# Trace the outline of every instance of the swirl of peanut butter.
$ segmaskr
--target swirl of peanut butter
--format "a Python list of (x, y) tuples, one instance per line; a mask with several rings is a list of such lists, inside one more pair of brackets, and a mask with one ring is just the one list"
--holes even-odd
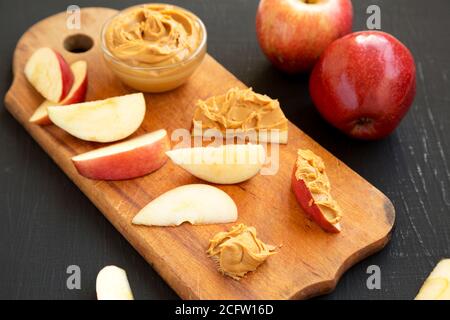
[(264, 243), (257, 238), (256, 229), (253, 227), (248, 227), (243, 224), (235, 225), (229, 232), (220, 232), (213, 237), (210, 241), (210, 245), (207, 254), (217, 262), (219, 271), (224, 274), (236, 280), (240, 280), (247, 273), (255, 270), (270, 256), (274, 254), (275, 247)]
[(149, 66), (166, 66), (187, 60), (192, 56), (201, 45), (205, 35), (198, 19), (191, 13), (181, 8), (171, 5), (153, 4), (130, 8), (114, 18), (106, 29), (105, 36), (105, 43), (110, 52), (117, 58), (131, 65), (144, 67)]
[(282, 111), (279, 102), (270, 98), (266, 95), (255, 93), (251, 88), (247, 89), (232, 88), (224, 95), (212, 97), (205, 101), (201, 100), (197, 102), (197, 109), (195, 119), (202, 122), (204, 126), (209, 127), (219, 126), (224, 129), (241, 129), (245, 131), (252, 129), (276, 129), (287, 130), (287, 120)]

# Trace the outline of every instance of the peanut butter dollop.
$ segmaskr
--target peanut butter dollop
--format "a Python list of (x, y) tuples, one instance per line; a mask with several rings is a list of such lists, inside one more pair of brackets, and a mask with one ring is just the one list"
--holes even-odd
[(241, 132), (264, 129), (269, 130), (276, 129), (286, 134), (287, 140), (288, 121), (281, 109), (279, 102), (265, 95), (255, 93), (251, 88), (247, 89), (232, 88), (226, 94), (212, 97), (206, 100), (200, 100), (197, 102), (196, 109), (194, 116), (194, 127), (201, 124), (202, 129), (216, 129), (224, 132), (228, 129), (232, 129)]
[(106, 45), (111, 53), (117, 58), (131, 65), (144, 67), (153, 66), (166, 66), (186, 60), (198, 49), (202, 41), (205, 36), (199, 23), (196, 18), (191, 13), (176, 6), (157, 4), (151, 4), (132, 8), (123, 12), (112, 20), (106, 31), (105, 36)]
[(325, 166), (323, 160), (318, 156), (309, 150), (300, 150), (298, 152), (298, 156), (296, 164), (297, 170), (296, 168), (295, 176), (297, 180), (303, 180), (311, 193), (315, 203), (320, 209), (330, 223), (335, 224), (341, 220), (342, 214), (340, 207), (332, 197), (330, 191), (331, 191), (331, 187), (329, 179), (325, 172)]
[(228, 276), (236, 280), (240, 280), (247, 273), (255, 270), (270, 256), (274, 254), (275, 247), (267, 245), (257, 238), (255, 227), (248, 227), (242, 223), (231, 228), (230, 232), (220, 232), (213, 237), (210, 241), (210, 245), (207, 254), (212, 257), (217, 261), (219, 271)]

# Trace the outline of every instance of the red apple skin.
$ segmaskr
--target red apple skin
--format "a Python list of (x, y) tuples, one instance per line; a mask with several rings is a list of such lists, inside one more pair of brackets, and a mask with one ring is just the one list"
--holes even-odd
[[(68, 94), (64, 100), (57, 104), (52, 105), (59, 105), (63, 106), (68, 105), (84, 102), (85, 101), (88, 87), (88, 75), (87, 68), (82, 76), (84, 77), (80, 85), (79, 83), (78, 88), (72, 87)], [(31, 122), (38, 125), (45, 126), (53, 124), (46, 112), (43, 116)], [(78, 74), (76, 75), (72, 72), (75, 76), (73, 86), (77, 85), (77, 80), (75, 77), (79, 76)]]
[(308, 216), (310, 218), (320, 227), (325, 231), (329, 233), (338, 233), (342, 230), (339, 223), (335, 224), (330, 223), (320, 209), (315, 203), (312, 195), (310, 191), (303, 180), (297, 180), (295, 174), (298, 167), (294, 166), (291, 182), (291, 187), (299, 204)]
[[(36, 109), (35, 113), (31, 116), (29, 121), (34, 124), (36, 124), (42, 126), (47, 126), (52, 124), (47, 112), (43, 112), (40, 110), (47, 107), (47, 105), (48, 101), (46, 100)], [(32, 119), (39, 113), (42, 115), (38, 118)]]
[(310, 93), (313, 101), (318, 110), (325, 120), (351, 137), (360, 139), (369, 140), (381, 139), (393, 132), (409, 109), (414, 99), (416, 90), (416, 70), (413, 56), (403, 44), (391, 35), (378, 31), (364, 31), (351, 34), (335, 41), (326, 50), (314, 68), (310, 80)]
[[(64, 100), (57, 104), (62, 106), (74, 104), (84, 102), (86, 98), (86, 96), (88, 85), (88, 80), (87, 75), (85, 79), (80, 86), (72, 95), (68, 96)], [(47, 115), (33, 122), (34, 123), (43, 126), (47, 126), (52, 124), (52, 122), (47, 113)]]
[[(70, 67), (61, 54), (52, 48), (45, 47), (36, 50), (26, 63), (25, 68), (25, 75), (35, 89), (45, 98), (55, 103), (58, 103), (66, 97), (70, 91), (74, 82), (74, 76)], [(43, 72), (42, 68), (48, 68), (51, 64), (51, 69), (56, 68), (58, 70), (46, 70), (51, 74), (52, 79), (48, 79), (49, 75), (45, 78), (31, 79), (35, 76), (32, 75), (33, 72)], [(58, 89), (45, 87), (42, 86), (48, 85), (48, 81), (54, 81), (58, 80)], [(57, 79), (53, 79), (54, 74), (58, 74)], [(55, 89), (55, 92), (47, 92), (51, 89)]]
[(167, 135), (162, 139), (152, 144), (140, 147), (129, 151), (95, 159), (80, 161), (73, 161), (75, 167), (80, 174), (85, 177), (94, 180), (116, 181), (134, 179), (151, 173), (161, 168), (166, 163), (168, 158), (166, 152), (170, 150), (170, 142)]
[(256, 30), (260, 47), (272, 64), (281, 70), (288, 73), (296, 73), (311, 70), (322, 53), (330, 43), (352, 31), (353, 11), (351, 0), (319, 0), (318, 3), (308, 4), (301, 0), (261, 0), (258, 9), (256, 19)]
[(48, 126), (52, 125), (52, 123), (48, 116), (43, 118), (35, 122), (34, 123), (41, 126)]
[(35, 124), (42, 126), (48, 126), (52, 125), (52, 123), (48, 116), (44, 118), (43, 118), (38, 121), (35, 122)]
[[(80, 86), (72, 95), (68, 96), (61, 103), (57, 104), (63, 106), (84, 102), (85, 101), (88, 85), (88, 80), (87, 75), (85, 79)], [(47, 114), (43, 117), (33, 122), (34, 123), (43, 126), (47, 126), (52, 124), (52, 122)]]
[(62, 101), (67, 95), (70, 91), (74, 82), (74, 76), (69, 65), (60, 53), (54, 50), (53, 50), (59, 62), (62, 78), (62, 90), (61, 95), (58, 101)]
[(86, 100), (86, 96), (88, 87), (88, 76), (87, 73), (82, 83), (79, 87), (72, 95), (68, 96), (62, 101), (61, 105), (69, 105), (83, 102)]

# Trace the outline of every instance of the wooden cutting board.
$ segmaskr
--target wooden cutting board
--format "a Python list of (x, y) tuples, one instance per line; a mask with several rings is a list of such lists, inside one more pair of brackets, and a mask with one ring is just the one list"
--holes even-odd
[[(102, 99), (131, 92), (116, 79), (103, 60), (99, 43), (100, 30), (104, 21), (117, 11), (104, 8), (87, 8), (82, 10), (81, 29), (71, 31), (66, 28), (66, 13), (55, 15), (36, 24), (23, 35), (16, 48), (13, 64), (14, 81), (5, 98), (6, 107), (60, 167), (91, 200), (116, 228), (183, 299), (290, 299), (311, 297), (332, 291), (343, 273), (354, 264), (384, 247), (389, 240), (395, 219), (395, 211), (389, 199), (373, 186), (324, 149), (291, 123), (289, 127), (289, 144), (280, 146), (280, 169), (276, 176), (259, 176), (239, 185), (220, 187), (236, 201), (239, 212), (239, 222), (256, 227), (260, 238), (267, 243), (281, 246), (277, 254), (271, 257), (259, 269), (239, 282), (221, 275), (213, 262), (205, 253), (210, 238), (217, 232), (226, 230), (233, 225), (192, 226), (188, 224), (175, 228), (138, 227), (131, 224), (132, 219), (140, 209), (157, 196), (176, 187), (200, 181), (169, 162), (160, 170), (148, 176), (130, 181), (116, 182), (92, 181), (79, 176), (70, 160), (72, 156), (97, 148), (99, 144), (80, 141), (54, 126), (42, 127), (28, 123), (28, 119), (43, 100), (26, 81), (23, 72), (26, 61), (35, 50), (44, 46), (53, 47), (63, 54), (69, 63), (83, 59), (89, 64), (89, 86), (87, 100)], [(178, 128), (190, 129), (195, 102), (213, 95), (222, 94), (232, 87), (246, 87), (212, 57), (207, 56), (203, 64), (187, 84), (170, 93), (146, 95), (147, 105), (146, 119), (135, 136), (161, 128), (167, 129), (169, 133)], [(290, 187), (290, 179), (298, 148), (309, 148), (324, 159), (335, 197), (343, 209), (342, 232), (336, 235), (328, 234), (306, 218), (296, 201)], [(67, 37), (76, 34), (89, 35), (94, 41), (94, 46), (90, 51), (75, 54), (65, 50), (63, 44)]]

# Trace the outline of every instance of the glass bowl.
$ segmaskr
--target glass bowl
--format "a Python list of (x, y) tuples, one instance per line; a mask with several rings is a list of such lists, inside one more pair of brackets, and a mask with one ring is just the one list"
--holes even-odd
[[(101, 46), (104, 58), (109, 67), (122, 82), (133, 89), (144, 92), (155, 93), (170, 91), (184, 84), (197, 69), (205, 57), (207, 50), (207, 31), (205, 26), (201, 19), (188, 10), (177, 6), (165, 4), (152, 3), (130, 7), (121, 11), (106, 21), (102, 29), (101, 36)], [(199, 46), (188, 58), (170, 65), (158, 66), (135, 66), (119, 59), (110, 52), (105, 40), (105, 34), (112, 21), (119, 16), (129, 11), (147, 5), (165, 5), (186, 12), (191, 15), (199, 25), (202, 32), (202, 38)]]

